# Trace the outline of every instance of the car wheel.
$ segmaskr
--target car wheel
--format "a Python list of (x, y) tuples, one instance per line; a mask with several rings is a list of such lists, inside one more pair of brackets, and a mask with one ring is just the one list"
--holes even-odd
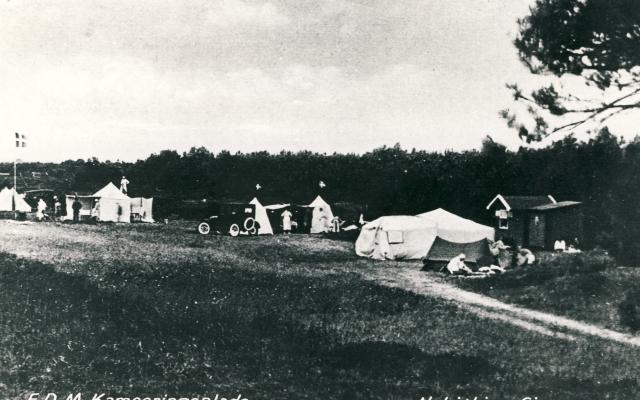
[(257, 229), (256, 225), (257, 223), (254, 218), (250, 217), (249, 217), (245, 219), (244, 224), (244, 228), (250, 235), (254, 235), (257, 233)]
[(198, 225), (197, 229), (198, 233), (202, 234), (203, 235), (207, 235), (211, 232), (211, 228), (208, 222), (202, 222)]
[(237, 237), (240, 233), (240, 228), (238, 224), (231, 224), (229, 228), (229, 235), (233, 237)]

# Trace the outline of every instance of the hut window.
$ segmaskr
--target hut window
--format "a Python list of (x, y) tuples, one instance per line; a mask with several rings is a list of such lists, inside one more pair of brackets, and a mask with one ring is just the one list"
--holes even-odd
[(509, 219), (500, 217), (498, 220), (498, 227), (501, 229), (507, 229), (509, 228), (508, 224), (508, 220)]
[(397, 244), (404, 243), (403, 232), (401, 231), (388, 231), (387, 233), (388, 239), (388, 243), (391, 244)]

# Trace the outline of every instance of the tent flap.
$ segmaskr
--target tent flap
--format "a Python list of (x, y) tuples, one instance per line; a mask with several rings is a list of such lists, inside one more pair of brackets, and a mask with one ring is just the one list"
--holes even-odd
[(448, 241), (438, 236), (433, 243), (426, 257), (425, 256), (426, 261), (443, 262), (447, 262), (459, 254), (464, 253), (466, 257), (466, 262), (476, 263), (480, 260), (489, 255), (489, 247), (487, 238), (474, 242), (464, 243), (457, 243)]

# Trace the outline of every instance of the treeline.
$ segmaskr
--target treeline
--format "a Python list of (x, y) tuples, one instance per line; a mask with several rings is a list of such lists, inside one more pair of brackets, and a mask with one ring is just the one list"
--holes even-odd
[[(158, 199), (189, 200), (247, 201), (257, 194), (264, 203), (283, 202), (308, 203), (320, 192), (329, 202), (350, 204), (363, 209), (368, 218), (386, 214), (413, 214), (440, 207), (489, 224), (493, 221), (484, 206), (498, 193), (526, 195), (551, 194), (559, 200), (576, 200), (584, 202), (586, 242), (592, 246), (601, 245), (624, 259), (640, 259), (640, 139), (625, 144), (605, 129), (587, 143), (578, 143), (574, 138), (567, 138), (541, 150), (523, 149), (513, 152), (487, 138), (479, 151), (437, 153), (403, 149), (399, 146), (379, 148), (365, 154), (322, 154), (306, 152), (270, 154), (266, 152), (232, 154), (226, 151), (215, 154), (204, 148), (194, 148), (182, 154), (166, 150), (134, 163), (100, 161), (96, 159), (68, 161), (59, 164), (31, 163), (20, 165), (19, 190), (45, 187), (63, 193), (92, 193), (111, 180), (117, 185), (123, 174), (131, 181), (130, 190), (132, 195), (153, 196)], [(1, 172), (11, 171), (11, 164), (3, 164)], [(320, 180), (327, 185), (322, 190), (319, 186)], [(256, 192), (256, 183), (263, 188)]]

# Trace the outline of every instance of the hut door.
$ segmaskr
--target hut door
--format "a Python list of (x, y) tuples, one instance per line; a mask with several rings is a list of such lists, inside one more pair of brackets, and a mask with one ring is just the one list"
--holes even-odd
[(544, 238), (545, 228), (545, 222), (544, 215), (536, 213), (531, 215), (528, 220), (528, 225), (529, 246), (535, 248), (544, 248), (545, 242)]

